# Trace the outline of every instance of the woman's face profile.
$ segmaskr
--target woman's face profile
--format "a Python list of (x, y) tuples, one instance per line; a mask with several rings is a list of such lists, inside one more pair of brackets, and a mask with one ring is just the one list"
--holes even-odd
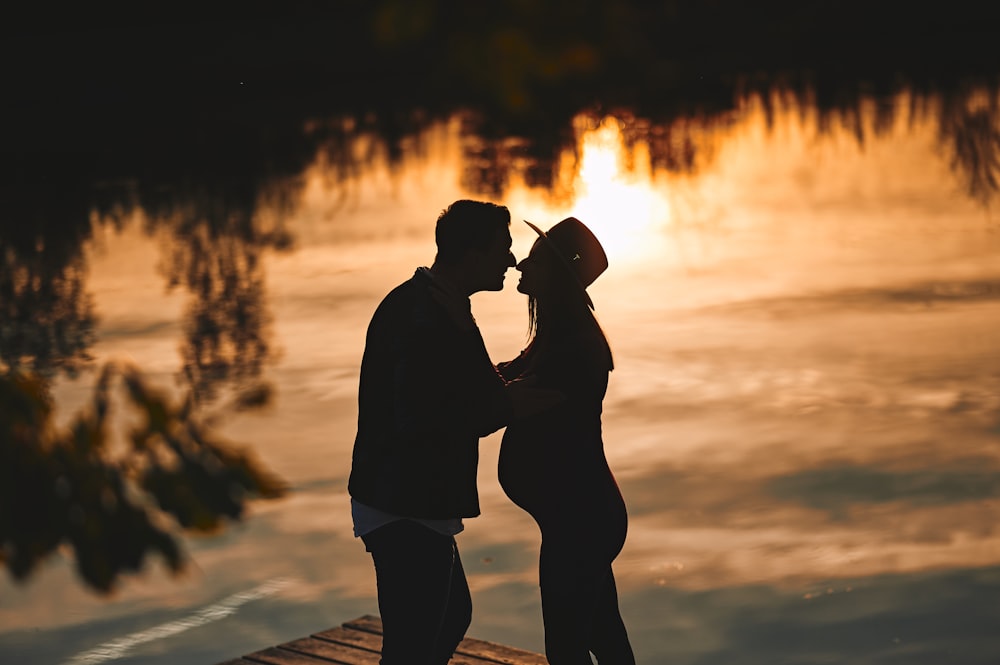
[(548, 249), (544, 246), (544, 242), (540, 237), (534, 243), (527, 257), (517, 264), (516, 269), (522, 274), (516, 288), (519, 292), (537, 299), (543, 297), (548, 283), (548, 262), (550, 258), (547, 254)]

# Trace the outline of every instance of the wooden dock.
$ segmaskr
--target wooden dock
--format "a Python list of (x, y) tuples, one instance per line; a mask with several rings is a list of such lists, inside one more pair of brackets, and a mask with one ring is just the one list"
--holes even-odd
[[(378, 616), (365, 615), (334, 628), (227, 661), (218, 665), (327, 665), (332, 662), (347, 665), (379, 665), (382, 627)], [(449, 665), (547, 665), (547, 661), (543, 655), (516, 648), (467, 637), (459, 646)]]

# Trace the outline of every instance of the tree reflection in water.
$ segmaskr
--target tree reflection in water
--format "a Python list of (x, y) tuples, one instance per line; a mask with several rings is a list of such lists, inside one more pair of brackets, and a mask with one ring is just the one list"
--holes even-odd
[(692, 173), (711, 159), (711, 135), (713, 131), (730, 123), (729, 116), (685, 115), (664, 117), (654, 121), (624, 108), (607, 114), (585, 110), (567, 121), (564, 125), (550, 127), (548, 133), (530, 133), (514, 136), (504, 134), (479, 114), (465, 113), (462, 117), (462, 184), (465, 189), (490, 198), (502, 198), (515, 179), (520, 179), (528, 187), (546, 192), (549, 201), (566, 202), (574, 198), (573, 183), (581, 165), (581, 140), (585, 133), (596, 130), (608, 115), (615, 118), (619, 125), (626, 166), (635, 166), (636, 148), (641, 143), (648, 147), (649, 167), (655, 172)]
[(516, 177), (527, 185), (547, 191), (553, 200), (567, 200), (573, 196), (570, 188), (580, 164), (580, 138), (610, 116), (618, 121), (626, 165), (634, 164), (636, 145), (647, 146), (650, 171), (691, 175), (712, 162), (719, 132), (734, 124), (748, 107), (760, 106), (767, 130), (773, 130), (778, 112), (793, 111), (803, 124), (814, 116), (817, 134), (822, 137), (845, 131), (863, 149), (869, 141), (893, 133), (901, 122), (929, 118), (937, 123), (939, 148), (949, 159), (950, 167), (970, 198), (987, 208), (1000, 190), (1000, 84), (983, 84), (946, 91), (924, 91), (901, 85), (876, 91), (863, 86), (850, 90), (823, 91), (812, 85), (770, 81), (747, 82), (735, 88), (732, 103), (706, 105), (669, 103), (660, 108), (582, 109), (577, 115), (554, 122), (546, 130), (509, 134), (479, 113), (462, 112), (463, 163), (462, 186), (484, 197), (502, 198)]
[(264, 277), (260, 260), (261, 252), (268, 248), (287, 249), (292, 241), (282, 225), (283, 210), (288, 204), (287, 198), (277, 201), (281, 206), (270, 228), (264, 228), (255, 212), (255, 202), (234, 195), (233, 189), (214, 196), (202, 195), (171, 197), (145, 204), (153, 227), (170, 229), (165, 236), (163, 270), (168, 282), (168, 289), (185, 288), (192, 294), (192, 300), (185, 315), (185, 337), (181, 347), (183, 378), (198, 403), (215, 400), (225, 385), (236, 391), (259, 388), (263, 365), (273, 356), (269, 325), (271, 320), (265, 301)]
[(984, 205), (988, 205), (1000, 188), (1000, 98), (995, 91), (976, 90), (956, 98), (946, 98), (942, 103), (943, 108), (940, 132), (940, 141), (949, 148), (952, 168), (962, 176), (970, 196)]
[(6, 371), (28, 369), (50, 378), (59, 372), (75, 377), (91, 358), (89, 350), (95, 339), (95, 315), (93, 301), (86, 289), (86, 267), (82, 252), (83, 243), (91, 236), (85, 200), (73, 193), (79, 190), (70, 183), (64, 188), (49, 181), (40, 191), (23, 181), (4, 182), (3, 191), (4, 208), (0, 222), (0, 369)]
[(887, 135), (897, 127), (901, 118), (912, 124), (921, 118), (930, 118), (937, 123), (939, 148), (949, 159), (950, 167), (970, 198), (988, 208), (1000, 189), (1000, 82), (994, 80), (972, 84), (960, 84), (951, 89), (925, 89), (904, 85), (899, 85), (878, 89), (860, 85), (852, 89), (823, 90), (813, 85), (747, 85), (741, 95), (760, 101), (771, 124), (778, 106), (797, 109), (804, 115), (815, 110), (820, 135), (842, 130), (849, 133), (862, 149), (868, 140)]
[[(6, 477), (0, 487), (0, 563), (17, 580), (26, 580), (49, 555), (64, 547), (72, 553), (80, 577), (89, 588), (106, 594), (115, 589), (122, 574), (141, 570), (150, 554), (159, 554), (174, 573), (182, 570), (186, 562), (175, 528), (204, 532), (217, 531), (226, 519), (241, 519), (249, 499), (282, 497), (285, 485), (247, 454), (220, 440), (196, 406), (213, 398), (220, 383), (228, 381), (241, 390), (232, 406), (247, 409), (265, 403), (269, 391), (258, 381), (267, 351), (259, 248), (289, 246), (281, 225), (284, 199), (278, 198), (277, 211), (266, 232), (254, 216), (255, 190), (234, 187), (224, 196), (177, 200), (173, 194), (152, 206), (160, 214), (149, 217), (150, 231), (171, 222), (174, 253), (166, 264), (170, 285), (184, 284), (196, 294), (183, 350), (188, 397), (179, 404), (147, 383), (140, 369), (106, 362), (94, 387), (91, 404), (74, 415), (68, 429), (53, 423), (52, 383), (60, 372), (73, 377), (91, 361), (90, 347), (95, 340), (93, 302), (85, 289), (86, 275), (83, 247), (91, 232), (91, 205), (97, 218), (120, 226), (129, 207), (118, 202), (96, 203), (89, 190), (69, 184), (44, 193), (15, 179), (3, 182), (8, 206), (0, 228), (0, 315), (0, 465)], [(112, 393), (120, 393), (141, 419), (124, 442), (115, 441), (110, 428)]]

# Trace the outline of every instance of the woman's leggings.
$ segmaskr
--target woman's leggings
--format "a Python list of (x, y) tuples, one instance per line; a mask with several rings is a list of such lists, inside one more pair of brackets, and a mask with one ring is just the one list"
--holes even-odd
[(547, 536), (544, 530), (540, 558), (540, 584), (547, 659), (551, 665), (592, 665), (591, 652), (600, 665), (634, 665), (635, 659), (619, 609), (616, 585), (611, 564), (621, 546), (615, 548), (603, 547), (566, 536)]

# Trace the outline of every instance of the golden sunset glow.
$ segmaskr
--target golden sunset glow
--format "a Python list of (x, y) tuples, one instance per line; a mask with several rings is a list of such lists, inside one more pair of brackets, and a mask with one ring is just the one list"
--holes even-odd
[(505, 200), (516, 218), (521, 216), (546, 228), (564, 217), (576, 216), (592, 229), (604, 247), (612, 264), (620, 266), (660, 249), (663, 234), (655, 232), (669, 225), (671, 214), (667, 190), (654, 176), (649, 166), (648, 147), (641, 142), (636, 146), (631, 168), (626, 163), (619, 121), (608, 116), (596, 128), (583, 131), (578, 139), (579, 163), (571, 159), (564, 160), (559, 177), (560, 181), (568, 184), (568, 200), (554, 203), (539, 196), (519, 183), (515, 183)]
[(650, 230), (667, 225), (669, 218), (669, 207), (664, 193), (655, 191), (647, 159), (636, 158), (634, 170), (629, 170), (625, 167), (621, 134), (618, 121), (608, 117), (597, 129), (586, 133), (581, 140), (581, 164), (576, 185), (577, 198), (570, 213), (585, 221), (600, 239), (612, 261), (634, 257), (650, 247), (649, 242), (653, 236)]

